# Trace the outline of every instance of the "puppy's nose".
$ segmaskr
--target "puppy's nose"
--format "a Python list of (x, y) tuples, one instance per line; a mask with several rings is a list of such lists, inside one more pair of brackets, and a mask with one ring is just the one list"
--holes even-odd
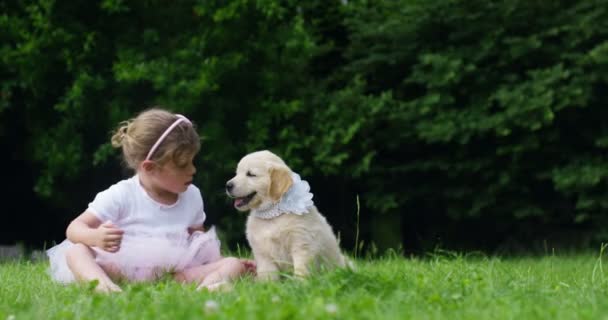
[(234, 185), (231, 181), (230, 181), (226, 183), (226, 190), (229, 192), (233, 189)]

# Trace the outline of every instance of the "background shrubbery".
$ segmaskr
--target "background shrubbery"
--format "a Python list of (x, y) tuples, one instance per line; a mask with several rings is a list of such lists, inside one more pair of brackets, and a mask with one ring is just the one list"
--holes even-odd
[(243, 242), (244, 215), (235, 213), (222, 191), (240, 156), (257, 149), (270, 149), (284, 157), (289, 165), (311, 183), (317, 205), (340, 234), (344, 248), (353, 248), (357, 225), (357, 195), (361, 204), (359, 226), (364, 243), (382, 247), (402, 245), (407, 253), (435, 247), (485, 249), (535, 249), (535, 242), (551, 246), (588, 246), (607, 239), (608, 177), (608, 5), (608, 1), (438, 1), (418, 0), (386, 1), (152, 1), (38, 1), (3, 1), (0, 5), (0, 140), (3, 147), (2, 168), (18, 177), (4, 182), (6, 201), (15, 205), (4, 211), (1, 242), (23, 241), (34, 246), (61, 240), (68, 221), (80, 213), (98, 192), (129, 173), (120, 167), (119, 154), (109, 146), (110, 132), (117, 123), (152, 105), (161, 105), (194, 119), (204, 139), (196, 182), (203, 191), (210, 223), (217, 224), (230, 247)]

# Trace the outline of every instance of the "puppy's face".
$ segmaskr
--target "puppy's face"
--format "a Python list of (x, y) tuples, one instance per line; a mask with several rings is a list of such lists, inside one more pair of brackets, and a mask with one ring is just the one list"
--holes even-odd
[(247, 211), (271, 203), (277, 203), (292, 184), (291, 171), (279, 157), (268, 151), (259, 151), (247, 155), (241, 159), (237, 166), (236, 175), (226, 183), (226, 191), (229, 197), (234, 198), (234, 207), (240, 211)]

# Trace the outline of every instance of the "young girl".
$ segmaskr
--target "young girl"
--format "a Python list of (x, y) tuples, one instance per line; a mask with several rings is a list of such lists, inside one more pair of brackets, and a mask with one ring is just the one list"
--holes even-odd
[(119, 182), (99, 193), (84, 212), (70, 223), (66, 232), (67, 239), (47, 251), (50, 261), (52, 278), (63, 283), (98, 280), (96, 290), (104, 292), (122, 291), (112, 280), (151, 281), (170, 271), (178, 281), (200, 283), (198, 288), (216, 289), (230, 280), (254, 268), (253, 262), (229, 257), (220, 257), (220, 244), (213, 229), (203, 232), (205, 216), (200, 190), (191, 183), (196, 170), (192, 162), (200, 147), (199, 137), (193, 125), (186, 117), (158, 109), (151, 109), (141, 113), (135, 118), (120, 125), (112, 138), (112, 146), (121, 148), (127, 165), (137, 173), (133, 177)]

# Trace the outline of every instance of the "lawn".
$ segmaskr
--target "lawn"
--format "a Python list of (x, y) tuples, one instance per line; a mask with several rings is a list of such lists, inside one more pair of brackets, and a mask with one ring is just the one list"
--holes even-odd
[(196, 292), (194, 286), (183, 286), (168, 280), (152, 284), (123, 285), (124, 293), (108, 295), (94, 293), (88, 286), (63, 286), (53, 283), (45, 272), (46, 265), (41, 262), (13, 262), (0, 264), (0, 319), (285, 319), (584, 319), (605, 319), (608, 315), (607, 277), (600, 253), (587, 253), (510, 258), (490, 257), (477, 254), (456, 254), (447, 252), (429, 255), (421, 258), (404, 258), (391, 253), (376, 259), (358, 259), (356, 271), (341, 270), (318, 275), (304, 281), (287, 278), (277, 283), (257, 283), (248, 277), (238, 281), (232, 291), (220, 293)]

